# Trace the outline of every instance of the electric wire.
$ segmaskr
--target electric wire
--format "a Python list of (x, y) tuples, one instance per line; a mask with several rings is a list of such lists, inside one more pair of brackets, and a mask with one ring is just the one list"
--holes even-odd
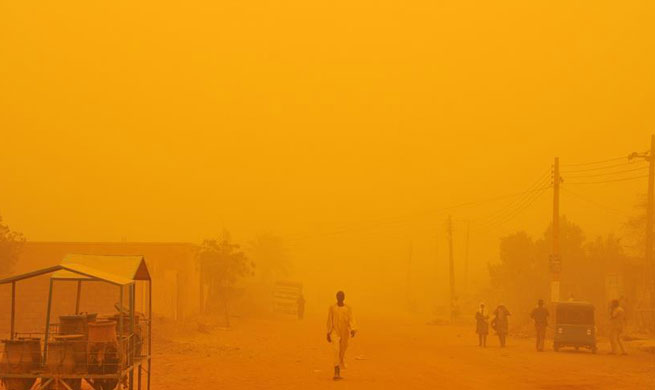
[(579, 194), (579, 193), (572, 191), (564, 186), (561, 187), (561, 189), (563, 194), (573, 197), (595, 206), (605, 211), (609, 211), (613, 213), (618, 216), (626, 216), (629, 212), (620, 210), (608, 205), (603, 204)]
[[(408, 215), (392, 217), (370, 223), (360, 224), (356, 226), (344, 226), (328, 232), (322, 232), (314, 234), (309, 234), (289, 239), (289, 241), (294, 242), (317, 239), (323, 237), (328, 237), (374, 230), (393, 225), (400, 225), (412, 223), (417, 218), (424, 216), (445, 214), (445, 212), (460, 208), (471, 207), (484, 204), (496, 202), (501, 200), (519, 197), (517, 201), (522, 204), (525, 199), (531, 199), (530, 195), (547, 189), (551, 187), (550, 185), (543, 185), (537, 188), (532, 188), (536, 185), (543, 184), (544, 180), (548, 180), (548, 169), (541, 178), (525, 191), (501, 195), (480, 200), (465, 202), (437, 209), (429, 210)], [(518, 202), (512, 202), (513, 204)]]
[(571, 185), (595, 184), (600, 184), (618, 182), (634, 180), (640, 179), (649, 177), (647, 176), (649, 175), (640, 175), (642, 176), (637, 176), (624, 178), (609, 180), (599, 181), (577, 182), (566, 182), (566, 184)]
[(570, 170), (562, 169), (561, 172), (562, 174), (575, 173), (580, 173), (596, 171), (600, 171), (608, 169), (617, 168), (621, 168), (626, 167), (632, 165), (639, 164), (639, 162), (637, 161), (630, 161), (632, 162), (627, 162), (619, 164), (614, 164), (605, 166), (597, 167), (582, 169)]
[(574, 163), (560, 164), (560, 166), (573, 166), (571, 167), (579, 166), (583, 166), (596, 165), (611, 162), (623, 160), (628, 158), (628, 156), (622, 156), (620, 157), (610, 158), (598, 161), (587, 162), (579, 163)]
[(518, 216), (533, 205), (536, 201), (540, 199), (542, 195), (546, 192), (546, 188), (540, 192), (537, 193), (527, 202), (521, 208), (517, 209), (511, 214), (507, 216), (502, 220), (490, 225), (480, 227), (479, 231), (488, 233), (491, 232), (497, 232), (500, 227)]
[[(395, 226), (416, 223), (417, 218), (440, 215), (452, 210), (496, 202), (507, 199), (512, 199), (509, 203), (487, 217), (474, 218), (467, 221), (484, 230), (492, 230), (512, 220), (534, 204), (548, 189), (552, 188), (552, 174), (549, 168), (525, 191), (501, 195), (474, 201), (464, 202), (441, 208), (423, 211), (407, 215), (391, 217), (376, 221), (351, 225), (346, 225), (332, 231), (303, 235), (289, 240), (295, 242), (333, 236), (377, 230)], [(641, 179), (647, 177), (647, 175), (624, 177), (613, 179), (585, 181), (574, 181), (580, 179), (609, 177), (642, 170), (648, 167), (646, 166), (631, 169), (613, 170), (610, 169), (623, 168), (636, 164), (633, 160), (618, 164), (606, 164), (627, 159), (627, 156), (583, 163), (562, 164), (563, 167), (583, 167), (583, 169), (564, 170), (561, 174), (567, 178), (573, 178), (571, 182), (565, 181), (566, 184), (576, 185), (601, 184)], [(592, 174), (568, 175), (570, 173), (583, 173), (592, 171)], [(589, 199), (583, 199), (589, 203), (593, 203)], [(567, 191), (573, 196), (573, 191)], [(550, 177), (551, 182), (547, 183)]]
[(540, 188), (540, 191), (534, 193), (529, 197), (525, 199), (522, 203), (512, 210), (502, 216), (491, 221), (485, 224), (479, 226), (484, 230), (489, 230), (499, 226), (503, 225), (512, 220), (521, 214), (535, 203), (551, 186)]
[(579, 175), (562, 175), (560, 176), (565, 176), (567, 178), (582, 178), (597, 177), (608, 176), (626, 173), (647, 170), (649, 167), (645, 165), (638, 168), (628, 169), (618, 171), (614, 171), (602, 173), (589, 174)]
[[(514, 209), (521, 206), (526, 201), (533, 192), (537, 192), (546, 189), (550, 188), (552, 184), (552, 174), (550, 170), (546, 170), (539, 178), (538, 180), (531, 185), (525, 195), (509, 203), (499, 210), (486, 217), (478, 218), (477, 221), (488, 221), (480, 224), (491, 224), (494, 220), (501, 219), (508, 214)], [(550, 185), (545, 185), (548, 183), (548, 179), (551, 179)]]
[(480, 226), (492, 226), (498, 224), (502, 224), (511, 219), (525, 209), (526, 204), (529, 205), (534, 198), (538, 197), (549, 188), (553, 188), (551, 186), (547, 186), (538, 189), (526, 197), (509, 209), (507, 209), (503, 212), (498, 214), (498, 213), (492, 217), (477, 223)]

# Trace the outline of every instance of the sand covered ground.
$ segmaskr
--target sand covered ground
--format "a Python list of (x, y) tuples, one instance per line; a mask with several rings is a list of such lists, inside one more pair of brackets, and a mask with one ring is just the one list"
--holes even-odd
[(535, 353), (532, 339), (510, 338), (507, 349), (500, 349), (496, 338), (490, 336), (488, 349), (480, 349), (471, 327), (428, 325), (426, 321), (405, 318), (393, 322), (387, 317), (360, 317), (360, 332), (353, 341), (347, 357), (348, 369), (343, 372), (345, 379), (339, 382), (332, 381), (330, 351), (324, 335), (324, 318), (315, 316), (300, 322), (291, 318), (235, 319), (231, 329), (214, 328), (199, 333), (195, 324), (187, 326), (187, 331), (170, 331), (172, 324), (158, 326), (154, 353), (153, 386), (154, 390), (193, 389), (429, 389), (437, 388), (458, 389), (655, 389), (655, 355), (630, 347), (628, 356), (608, 356), (609, 344), (605, 339), (599, 340), (599, 353), (595, 355), (585, 351)]

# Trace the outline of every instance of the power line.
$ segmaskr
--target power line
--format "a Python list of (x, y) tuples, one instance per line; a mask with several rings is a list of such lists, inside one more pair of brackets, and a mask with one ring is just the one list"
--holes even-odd
[(552, 187), (552, 183), (546, 186), (541, 185), (546, 181), (552, 178), (550, 174), (550, 170), (547, 170), (540, 179), (535, 182), (531, 187), (537, 186), (541, 186), (531, 191), (517, 200), (510, 203), (499, 211), (491, 215), (486, 223), (482, 223), (481, 225), (488, 228), (489, 227), (504, 224), (518, 215), (528, 207), (548, 189)]
[(529, 207), (542, 195), (551, 187), (542, 188), (540, 192), (536, 192), (526, 199), (513, 210), (510, 211), (501, 217), (491, 221), (487, 226), (501, 225), (509, 221), (520, 214)]
[(607, 159), (598, 161), (587, 162), (581, 163), (577, 163), (561, 164), (561, 166), (585, 166), (601, 164), (611, 162), (627, 159), (629, 157), (627, 156), (622, 156), (620, 157), (611, 158)]
[(625, 167), (627, 166), (636, 164), (636, 162), (632, 161), (628, 162), (627, 162), (619, 164), (614, 164), (605, 166), (573, 170), (562, 170), (561, 174), (562, 173), (575, 173), (586, 172), (602, 170), (621, 167)]
[[(473, 221), (477, 225), (487, 229), (502, 225), (513, 219), (535, 203), (543, 194), (546, 190), (552, 188), (552, 183), (547, 183), (550, 176), (547, 169), (527, 190), (474, 201), (465, 202), (437, 209), (428, 210), (408, 215), (392, 217), (368, 223), (345, 226), (332, 231), (306, 235), (290, 240), (296, 241), (376, 230), (386, 226), (400, 225), (412, 223), (413, 219), (431, 215), (438, 215), (453, 209), (471, 207), (502, 200), (516, 198), (490, 216), (478, 219), (483, 223)], [(569, 177), (577, 179), (612, 176), (640, 170), (644, 168), (638, 168), (587, 175), (573, 175)], [(627, 177), (615, 179), (594, 181), (575, 181), (565, 183), (574, 185), (597, 184), (634, 180), (646, 177), (646, 176)], [(580, 172), (597, 171), (626, 166), (634, 164), (632, 161), (620, 164), (614, 164), (568, 172)], [(575, 164), (567, 164), (567, 166), (586, 166), (604, 164), (624, 159), (628, 157), (618, 157), (609, 159), (592, 162)]]
[(306, 235), (290, 239), (289, 241), (298, 241), (309, 240), (322, 237), (326, 237), (366, 231), (378, 229), (384, 226), (403, 224), (410, 223), (412, 219), (423, 216), (430, 215), (438, 215), (454, 209), (470, 207), (498, 201), (505, 199), (510, 199), (516, 197), (523, 197), (530, 194), (548, 189), (550, 185), (534, 188), (534, 185), (542, 183), (547, 176), (532, 184), (529, 190), (513, 193), (501, 195), (494, 197), (473, 201), (465, 202), (438, 209), (428, 210), (408, 215), (402, 216), (391, 217), (386, 220), (379, 220), (372, 223), (356, 226), (349, 226), (347, 225), (332, 231)]
[(483, 231), (496, 231), (501, 226), (515, 218), (534, 204), (546, 191), (546, 189), (541, 190), (543, 191), (537, 193), (533, 196), (519, 208), (515, 209), (513, 213), (508, 213), (503, 219), (499, 220), (495, 223), (488, 225), (482, 226)]
[(492, 215), (488, 218), (493, 218), (496, 214), (501, 214), (508, 209), (509, 209), (516, 204), (520, 203), (526, 195), (528, 195), (535, 191), (539, 191), (543, 188), (547, 188), (548, 179), (551, 178), (550, 170), (546, 170), (539, 176), (537, 180), (531, 184), (525, 192), (516, 200), (512, 201)]
[(484, 227), (499, 225), (509, 221), (519, 214), (524, 210), (531, 205), (535, 198), (537, 198), (543, 194), (547, 189), (551, 188), (551, 186), (547, 186), (549, 187), (544, 187), (533, 193), (529, 196), (523, 199), (517, 204), (512, 208), (494, 216), (490, 218), (485, 222), (479, 224)]
[(489, 216), (484, 218), (479, 218), (482, 220), (488, 219), (488, 222), (485, 224), (493, 224), (494, 221), (501, 219), (507, 215), (512, 213), (513, 209), (515, 210), (516, 206), (520, 208), (523, 203), (528, 199), (532, 193), (547, 189), (551, 187), (551, 185), (543, 186), (551, 177), (550, 170), (546, 170), (539, 179), (530, 186), (528, 191), (522, 196), (518, 199), (509, 203), (504, 207)]
[(606, 205), (590, 199), (583, 196), (565, 187), (561, 187), (561, 188), (565, 194), (570, 195), (575, 198), (579, 199), (589, 204), (594, 205), (606, 211), (610, 211), (617, 215), (621, 216), (625, 216), (630, 212), (622, 211), (611, 206)]
[(642, 167), (624, 170), (593, 174), (579, 175), (565, 175), (569, 178), (582, 178), (597, 177), (608, 176), (630, 172), (647, 170), (649, 166), (640, 166)]
[(566, 184), (570, 185), (591, 184), (600, 184), (618, 182), (624, 181), (635, 180), (639, 179), (646, 178), (649, 176), (647, 175), (642, 175), (640, 176), (630, 177), (618, 179), (601, 181), (579, 182), (566, 182)]

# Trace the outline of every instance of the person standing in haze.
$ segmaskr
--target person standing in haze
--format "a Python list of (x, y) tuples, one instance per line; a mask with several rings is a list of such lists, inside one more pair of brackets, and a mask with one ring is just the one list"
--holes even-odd
[(485, 311), (485, 304), (481, 302), (479, 309), (475, 314), (476, 326), (476, 332), (479, 337), (479, 347), (486, 347), (486, 343), (488, 332), (489, 325), (488, 322), (489, 317)]
[(498, 335), (501, 347), (505, 347), (506, 343), (506, 337), (508, 333), (508, 318), (511, 314), (506, 307), (502, 303), (495, 309), (494, 313), (495, 317), (492, 321), (492, 326)]
[(549, 314), (548, 310), (544, 307), (544, 303), (543, 299), (539, 299), (537, 307), (533, 309), (531, 313), (531, 317), (534, 321), (536, 330), (536, 348), (538, 352), (543, 352), (544, 348), (546, 329), (549, 322), (547, 322)]
[(622, 355), (626, 355), (627, 354), (622, 343), (621, 336), (623, 329), (625, 318), (624, 309), (620, 305), (619, 301), (615, 299), (611, 302), (610, 319), (610, 339), (612, 351), (611, 354), (618, 354), (618, 347), (620, 347)]
[(353, 316), (351, 307), (344, 303), (345, 294), (342, 290), (336, 293), (337, 303), (331, 306), (328, 311), (327, 328), (327, 340), (331, 345), (333, 349), (334, 376), (333, 379), (338, 380), (342, 379), (341, 374), (341, 369), (345, 368), (344, 357), (351, 337), (355, 337), (357, 330), (356, 324)]
[(297, 299), (297, 311), (298, 319), (301, 320), (304, 318), (305, 306), (305, 302), (304, 295), (300, 294)]

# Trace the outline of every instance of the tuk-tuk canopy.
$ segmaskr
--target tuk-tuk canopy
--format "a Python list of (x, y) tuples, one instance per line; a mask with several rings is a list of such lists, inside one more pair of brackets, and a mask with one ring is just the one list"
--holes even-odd
[(143, 256), (120, 256), (90, 255), (68, 254), (59, 265), (15, 276), (0, 280), (0, 284), (5, 284), (46, 274), (53, 273), (51, 277), (54, 280), (74, 280), (81, 281), (98, 280), (117, 285), (126, 285), (134, 283), (137, 280), (150, 280), (150, 275)]
[(586, 302), (558, 302), (556, 309), (556, 322), (559, 324), (582, 325), (590, 325), (595, 323), (594, 316), (594, 308), (593, 304)]

